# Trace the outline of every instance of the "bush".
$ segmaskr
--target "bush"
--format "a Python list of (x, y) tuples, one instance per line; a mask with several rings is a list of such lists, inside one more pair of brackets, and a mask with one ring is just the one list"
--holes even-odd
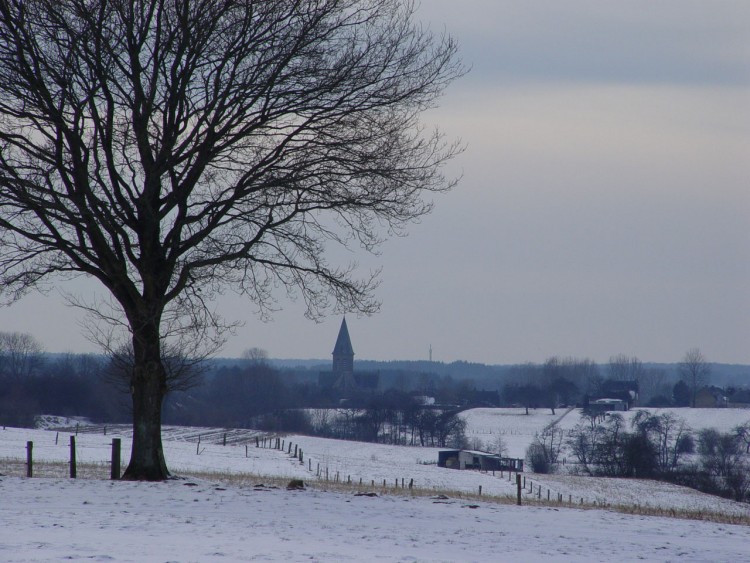
[(542, 444), (538, 442), (534, 442), (527, 447), (526, 456), (526, 462), (534, 473), (545, 474), (550, 473), (551, 465), (545, 453), (545, 450)]

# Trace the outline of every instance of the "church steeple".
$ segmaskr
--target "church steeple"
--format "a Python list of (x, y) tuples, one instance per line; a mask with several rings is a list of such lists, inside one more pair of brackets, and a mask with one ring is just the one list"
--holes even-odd
[(349, 334), (345, 316), (342, 321), (335, 346), (333, 352), (333, 374), (353, 373), (353, 369), (354, 353)]

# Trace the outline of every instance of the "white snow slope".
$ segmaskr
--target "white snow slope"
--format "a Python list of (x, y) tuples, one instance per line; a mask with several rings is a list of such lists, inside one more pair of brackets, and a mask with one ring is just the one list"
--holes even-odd
[[(227, 446), (220, 446), (223, 429), (165, 428), (165, 451), (171, 470), (184, 476), (199, 471), (299, 478), (313, 485), (300, 492), (261, 486), (264, 477), (245, 478), (246, 485), (228, 485), (212, 477), (175, 479), (162, 483), (136, 483), (90, 479), (65, 479), (67, 465), (60, 463), (57, 478), (22, 478), (9, 460), (25, 460), (26, 441), (33, 441), (35, 460), (67, 462), (69, 450), (68, 434), (51, 431), (7, 428), (0, 435), (0, 489), (0, 561), (49, 561), (65, 559), (103, 561), (515, 561), (750, 561), (750, 527), (704, 521), (625, 514), (608, 510), (568, 507), (516, 506), (494, 502), (486, 495), (511, 496), (515, 490), (505, 476), (442, 469), (426, 463), (437, 459), (437, 449), (373, 445), (298, 436), (283, 437), (304, 450), (304, 464), (279, 450), (256, 448), (253, 432), (231, 437)], [(614, 504), (627, 504), (749, 517), (749, 506), (656, 482), (526, 474), (527, 479), (556, 493)], [(79, 463), (101, 463), (106, 474), (114, 428), (104, 433), (82, 433), (76, 438)], [(346, 492), (317, 479), (318, 467), (363, 485)], [(421, 496), (383, 492), (383, 478), (391, 488), (397, 479), (413, 480)], [(357, 490), (374, 489), (378, 497), (356, 496)], [(130, 446), (127, 432), (121, 434), (125, 459)], [(483, 498), (466, 496), (483, 486)], [(448, 499), (437, 498), (437, 490), (449, 490)], [(492, 413), (473, 413), (480, 421)], [(525, 503), (537, 495), (524, 492)]]

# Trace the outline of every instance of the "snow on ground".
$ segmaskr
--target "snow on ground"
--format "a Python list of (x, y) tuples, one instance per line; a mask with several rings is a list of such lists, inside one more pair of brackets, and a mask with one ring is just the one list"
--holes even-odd
[[(507, 476), (437, 468), (437, 448), (413, 448), (284, 435), (285, 451), (255, 446), (259, 432), (221, 429), (166, 427), (164, 433), (165, 455), (173, 473), (187, 477), (163, 483), (130, 483), (88, 479), (22, 478), (27, 441), (33, 441), (34, 460), (59, 461), (57, 477), (66, 476), (70, 431), (18, 429), (0, 429), (0, 508), (0, 561), (39, 561), (68, 558), (127, 561), (230, 561), (251, 559), (297, 561), (453, 561), (457, 560), (530, 561), (589, 561), (620, 560), (749, 561), (750, 526), (622, 514), (604, 510), (583, 510), (567, 506), (567, 501), (662, 508), (750, 518), (748, 506), (671, 485), (648, 481), (525, 474), (528, 486), (523, 495), (526, 503), (539, 496), (562, 494), (566, 503), (549, 507), (497, 504), (489, 496), (514, 496), (515, 488)], [(531, 411), (530, 416), (502, 409), (478, 409), (465, 413), (472, 434), (510, 436), (523, 451), (536, 430), (556, 421), (563, 428), (574, 426), (579, 412)], [(126, 427), (84, 427), (76, 438), (78, 462), (98, 464), (106, 475), (113, 436), (122, 438), (124, 461), (129, 457), (130, 433)], [(241, 482), (256, 484), (269, 477), (298, 478), (312, 485), (305, 492), (222, 484), (221, 475), (252, 474)], [(395, 483), (414, 480), (417, 496), (391, 494)], [(357, 485), (347, 490), (325, 482), (325, 468), (331, 481), (351, 479)], [(724, 430), (745, 421), (745, 412), (723, 419)], [(289, 442), (304, 450), (303, 463), (287, 454)], [(354, 496), (358, 490), (374, 490), (379, 497)], [(437, 491), (445, 491), (448, 499), (436, 500)], [(482, 487), (483, 498), (468, 497)]]
[[(527, 416), (524, 408), (479, 408), (465, 411), (461, 415), (467, 423), (466, 435), (469, 440), (480, 440), (488, 451), (492, 451), (499, 436), (505, 446), (509, 457), (523, 458), (527, 447), (537, 433), (552, 424), (565, 431), (572, 429), (581, 421), (581, 409), (556, 409), (554, 416), (549, 409), (530, 409)], [(643, 408), (637, 407), (629, 411), (616, 413), (622, 415), (628, 427), (638, 410), (644, 410), (657, 415), (669, 413), (685, 420), (694, 432), (707, 428), (714, 428), (723, 432), (730, 432), (737, 426), (750, 421), (750, 409), (721, 408), (709, 409), (674, 408)]]
[(393, 496), (368, 497), (320, 490), (291, 491), (261, 487), (228, 487), (202, 480), (173, 480), (162, 483), (139, 483), (86, 480), (26, 479), (0, 478), (0, 525), (0, 560), (11, 562), (49, 561), (63, 559), (105, 561), (352, 561), (543, 561), (576, 562), (621, 560), (739, 562), (748, 559), (750, 527), (657, 517), (632, 516), (605, 511), (512, 506), (481, 502)]
[[(557, 409), (553, 416), (550, 409), (529, 409), (528, 416), (524, 408), (479, 408), (466, 411), (460, 414), (467, 424), (466, 435), (470, 442), (479, 440), (483, 445), (483, 449), (487, 451), (496, 451), (495, 447), (499, 437), (505, 447), (507, 457), (524, 458), (526, 449), (533, 439), (535, 435), (551, 424), (555, 423), (566, 416), (567, 409)], [(577, 419), (577, 414), (573, 410), (573, 414)]]

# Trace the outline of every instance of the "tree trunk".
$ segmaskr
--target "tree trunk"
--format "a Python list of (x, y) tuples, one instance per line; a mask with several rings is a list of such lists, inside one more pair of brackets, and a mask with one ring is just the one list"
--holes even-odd
[[(131, 386), (133, 406), (133, 438), (130, 462), (122, 479), (157, 481), (167, 479), (170, 475), (165, 462), (161, 438), (161, 418), (163, 401), (166, 394), (166, 373), (160, 359), (160, 349), (158, 337), (140, 338), (134, 335), (135, 363)], [(137, 342), (146, 343), (139, 346)]]

